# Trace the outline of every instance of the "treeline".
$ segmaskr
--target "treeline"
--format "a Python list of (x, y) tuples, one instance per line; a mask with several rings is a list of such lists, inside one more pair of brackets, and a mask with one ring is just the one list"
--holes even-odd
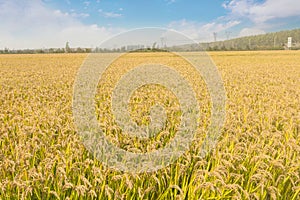
[(39, 54), (56, 53), (88, 53), (92, 52), (92, 49), (90, 48), (83, 48), (77, 47), (79, 48), (68, 48), (70, 49), (62, 48), (58, 48), (40, 49), (26, 49), (18, 50), (6, 48), (4, 50), (0, 50), (0, 54)]
[[(288, 37), (292, 37), (292, 50), (300, 50), (300, 29), (296, 29), (294, 30), (284, 31), (253, 36), (244, 37), (222, 41), (213, 42), (209, 43), (191, 44), (182, 45), (178, 46), (166, 47), (162, 48), (168, 51), (204, 51), (202, 50), (211, 51), (230, 51), (253, 50), (281, 50), (288, 49), (287, 45)], [(89, 48), (70, 48), (68, 41), (65, 48), (34, 49), (13, 50), (6, 48), (2, 50), (0, 48), (0, 54), (33, 54), (56, 53), (89, 53), (93, 52), (102, 53), (117, 52), (138, 51), (147, 52), (158, 51), (159, 48), (155, 48), (155, 45), (151, 48), (140, 48), (140, 46), (134, 48), (131, 46), (127, 46), (127, 48), (124, 46), (120, 48), (110, 49), (96, 47), (95, 49)]]
[(204, 50), (211, 51), (216, 51), (220, 50), (224, 51), (229, 50), (281, 50), (288, 49), (287, 45), (288, 37), (292, 37), (292, 49), (296, 50), (300, 50), (300, 29), (296, 29), (294, 30), (277, 32), (273, 33), (269, 33), (260, 35), (244, 37), (228, 40), (209, 43), (201, 43), (200, 45)]

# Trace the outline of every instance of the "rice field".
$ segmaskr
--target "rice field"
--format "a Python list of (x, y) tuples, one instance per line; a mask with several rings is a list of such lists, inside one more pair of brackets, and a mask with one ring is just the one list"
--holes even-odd
[(72, 114), (73, 85), (77, 72), (88, 54), (0, 55), (0, 199), (286, 199), (295, 200), (300, 199), (300, 51), (262, 51), (244, 52), (213, 52), (209, 53), (218, 68), (223, 80), (227, 95), (226, 110), (226, 122), (217, 146), (204, 158), (199, 157), (199, 147), (210, 121), (210, 100), (204, 81), (189, 68), (167, 55), (162, 57), (160, 53), (131, 53), (127, 60), (118, 60), (104, 73), (99, 83), (95, 106), (99, 124), (103, 127), (107, 136), (112, 143), (128, 151), (135, 152), (145, 152), (162, 147), (174, 136), (180, 120), (180, 111), (176, 97), (165, 88), (157, 85), (145, 86), (133, 93), (129, 106), (133, 120), (140, 125), (149, 125), (149, 109), (156, 101), (166, 107), (168, 122), (164, 130), (150, 140), (140, 140), (121, 133), (114, 121), (110, 109), (111, 91), (119, 77), (143, 59), (150, 59), (154, 62), (163, 62), (171, 65), (192, 83), (200, 108), (201, 114), (197, 131), (197, 137), (189, 151), (168, 167), (151, 173), (132, 174), (115, 171), (104, 165), (99, 161), (85, 148), (76, 132)]

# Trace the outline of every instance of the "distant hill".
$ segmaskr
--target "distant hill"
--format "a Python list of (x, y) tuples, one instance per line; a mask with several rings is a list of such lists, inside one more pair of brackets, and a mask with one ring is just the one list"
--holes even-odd
[(200, 46), (204, 49), (209, 51), (210, 50), (280, 50), (287, 49), (287, 43), (288, 37), (292, 37), (292, 42), (293, 44), (292, 49), (300, 49), (300, 29), (296, 29), (294, 30), (282, 31), (278, 32), (270, 33), (259, 35), (244, 37), (222, 41), (213, 42), (209, 43), (201, 43)]

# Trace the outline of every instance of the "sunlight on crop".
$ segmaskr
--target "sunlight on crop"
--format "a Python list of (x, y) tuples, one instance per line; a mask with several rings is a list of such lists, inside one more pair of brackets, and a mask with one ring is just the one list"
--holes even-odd
[(227, 93), (226, 123), (216, 148), (203, 159), (198, 156), (199, 148), (210, 122), (210, 100), (203, 80), (186, 65), (175, 59), (161, 58), (150, 53), (131, 54), (131, 60), (124, 61), (120, 59), (107, 69), (98, 85), (99, 91), (95, 97), (98, 122), (106, 131), (106, 135), (112, 143), (129, 151), (136, 152), (143, 152), (162, 147), (172, 138), (179, 123), (180, 111), (176, 97), (165, 88), (157, 85), (145, 86), (133, 93), (130, 102), (130, 111), (132, 119), (138, 124), (149, 124), (150, 107), (158, 102), (166, 107), (167, 121), (163, 131), (152, 138), (144, 141), (136, 138), (130, 138), (119, 130), (114, 121), (110, 109), (111, 92), (120, 75), (140, 62), (139, 56), (150, 59), (154, 62), (167, 62), (191, 83), (196, 94), (200, 109), (199, 125), (197, 135), (190, 151), (168, 167), (152, 173), (134, 174), (125, 174), (111, 170), (106, 167), (86, 150), (75, 130), (72, 114), (72, 102), (73, 84), (78, 70), (87, 54), (9, 55), (0, 55), (0, 199), (180, 199), (300, 199), (300, 51), (259, 51), (255, 52), (214, 52), (210, 55), (221, 73)]

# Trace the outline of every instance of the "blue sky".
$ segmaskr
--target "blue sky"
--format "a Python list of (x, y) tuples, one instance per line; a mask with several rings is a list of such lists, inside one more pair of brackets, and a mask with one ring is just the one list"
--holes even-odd
[(167, 26), (172, 21), (184, 19), (192, 21), (198, 21), (207, 22), (215, 19), (220, 16), (225, 15), (227, 11), (222, 6), (223, 0), (200, 1), (182, 0), (169, 1), (163, 0), (107, 0), (93, 1), (84, 0), (80, 1), (64, 0), (43, 1), (54, 9), (59, 9), (64, 12), (70, 12), (85, 13), (90, 16), (82, 20), (84, 23), (95, 24), (102, 26), (121, 26), (125, 28), (134, 28), (146, 26)]
[(72, 46), (93, 47), (93, 45), (114, 35), (134, 28), (151, 27), (159, 27), (173, 29), (183, 33), (197, 41), (213, 41), (213, 32), (217, 32), (217, 40), (225, 40), (228, 36), (231, 38), (249, 35), (261, 34), (263, 33), (288, 29), (300, 28), (300, 0), (212, 0), (208, 1), (200, 0), (76, 0), (0, 0), (0, 49), (5, 47), (12, 48), (30, 48), (63, 47), (66, 41), (69, 41)]

